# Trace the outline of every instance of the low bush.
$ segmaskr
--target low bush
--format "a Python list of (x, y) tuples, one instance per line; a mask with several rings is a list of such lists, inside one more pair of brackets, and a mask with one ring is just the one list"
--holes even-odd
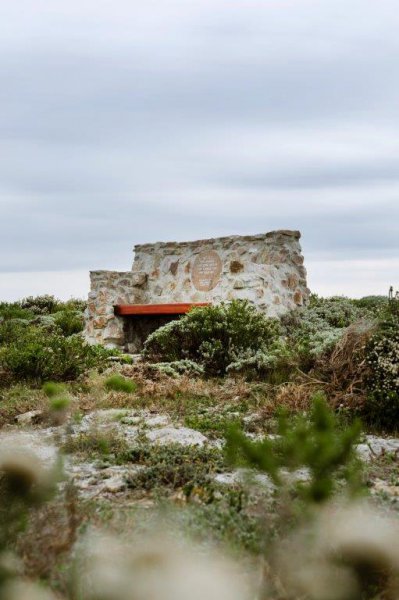
[(23, 336), (25, 331), (29, 325), (29, 321), (22, 319), (16, 318), (12, 318), (0, 322), (0, 347), (11, 343), (16, 340), (21, 336)]
[(54, 412), (62, 412), (67, 410), (71, 403), (71, 399), (66, 396), (57, 396), (50, 399), (50, 410)]
[(63, 335), (68, 336), (79, 333), (83, 331), (84, 325), (84, 318), (82, 312), (75, 310), (69, 309), (56, 312), (54, 317), (55, 324), (59, 327), (63, 334)]
[(186, 494), (190, 495), (194, 487), (208, 485), (211, 481), (211, 476), (221, 471), (224, 465), (223, 453), (214, 448), (204, 448), (192, 446), (182, 446), (178, 444), (170, 444), (163, 446), (154, 446), (144, 443), (131, 450), (130, 456), (131, 462), (140, 464), (145, 467), (129, 477), (128, 484), (130, 488), (150, 491), (165, 488), (171, 490), (183, 488)]
[(181, 359), (183, 360), (168, 362), (160, 362), (146, 365), (148, 370), (153, 374), (157, 373), (167, 375), (171, 377), (178, 377), (184, 375), (195, 376), (199, 376), (204, 374), (204, 370), (202, 366), (195, 362), (191, 360), (187, 359)]
[(104, 368), (112, 352), (99, 346), (88, 346), (79, 335), (66, 337), (54, 332), (47, 332), (41, 327), (30, 327), (20, 331), (20, 335), (9, 344), (0, 348), (0, 365), (16, 379), (23, 380), (32, 380), (39, 383), (47, 380), (60, 381), (66, 381), (75, 379), (89, 369), (96, 367), (100, 369)]
[(5, 302), (0, 302), (0, 322), (7, 320), (14, 319), (21, 319), (28, 320), (33, 318), (34, 314), (30, 309), (22, 308), (20, 303), (18, 302), (9, 303)]
[(381, 324), (378, 331), (371, 339), (367, 349), (366, 360), (369, 372), (366, 382), (369, 394), (363, 408), (363, 418), (372, 425), (381, 427), (388, 431), (399, 430), (399, 318), (393, 317)]
[(352, 300), (353, 304), (357, 307), (363, 310), (366, 310), (375, 314), (379, 312), (385, 312), (389, 307), (389, 301), (387, 296), (367, 296), (360, 299), (356, 299)]
[(112, 454), (116, 462), (128, 460), (128, 448), (126, 440), (121, 436), (116, 428), (100, 429), (94, 428), (74, 436), (68, 436), (62, 448), (65, 453), (70, 454), (76, 453), (81, 454), (90, 459), (99, 459), (108, 457)]
[(50, 381), (44, 383), (42, 387), (43, 391), (48, 398), (53, 398), (64, 394), (66, 390), (66, 386), (59, 383), (58, 383)]
[(105, 387), (108, 391), (112, 391), (128, 393), (133, 393), (137, 391), (137, 384), (133, 381), (124, 377), (119, 374), (114, 374), (106, 379), (105, 383)]
[(251, 350), (242, 353), (240, 357), (229, 365), (226, 370), (228, 374), (239, 374), (244, 376), (248, 379), (263, 379), (272, 384), (278, 385), (289, 381), (290, 376), (297, 363), (296, 358), (287, 344), (285, 339), (278, 339), (270, 345), (268, 349), (259, 350), (255, 352)]
[(315, 366), (316, 361), (330, 354), (343, 335), (347, 327), (360, 320), (374, 317), (373, 313), (366, 307), (357, 306), (354, 301), (344, 297), (320, 298), (316, 296), (311, 296), (308, 306), (290, 313), (282, 318), (282, 323), (289, 341), (290, 347), (302, 370), (308, 371)]
[(46, 296), (28, 297), (20, 302), (8, 303), (4, 302), (0, 304), (0, 325), (9, 322), (19, 322), (23, 321), (26, 324), (44, 326), (42, 327), (53, 328), (58, 327), (62, 334), (68, 336), (82, 331), (84, 324), (84, 317), (83, 313), (86, 305), (82, 300), (72, 299), (66, 302), (61, 302), (52, 296), (44, 295)]
[(256, 353), (262, 350), (266, 352), (281, 333), (278, 321), (267, 317), (246, 301), (234, 301), (228, 304), (223, 304), (195, 309), (177, 321), (173, 321), (150, 335), (145, 344), (144, 357), (153, 362), (172, 362), (188, 359), (200, 364), (204, 369), (205, 373), (211, 375), (224, 375), (231, 363), (238, 361), (243, 354)]
[(27, 309), (36, 315), (42, 315), (51, 314), (56, 311), (59, 303), (54, 296), (50, 295), (43, 295), (41, 296), (35, 296), (37, 297), (30, 296), (22, 300), (20, 304), (23, 309)]

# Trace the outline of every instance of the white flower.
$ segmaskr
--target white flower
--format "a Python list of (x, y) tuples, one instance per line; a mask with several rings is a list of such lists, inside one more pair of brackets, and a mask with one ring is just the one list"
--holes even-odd
[(97, 535), (87, 538), (85, 558), (79, 557), (79, 564), (82, 571), (82, 577), (77, 579), (79, 593), (87, 600), (188, 600), (244, 600), (248, 597), (242, 581), (238, 578), (234, 567), (212, 554), (203, 555), (190, 548), (177, 546), (162, 538), (147, 540), (136, 540), (132, 545), (126, 545), (113, 538)]
[(320, 513), (313, 525), (293, 535), (278, 551), (278, 561), (280, 577), (286, 586), (293, 594), (304, 595), (315, 600), (343, 600), (349, 598), (358, 599), (363, 598), (369, 584), (383, 587), (379, 591), (390, 592), (395, 599), (399, 591), (397, 588), (399, 575), (399, 528), (397, 523), (372, 510), (365, 504), (358, 504), (345, 507), (331, 506)]

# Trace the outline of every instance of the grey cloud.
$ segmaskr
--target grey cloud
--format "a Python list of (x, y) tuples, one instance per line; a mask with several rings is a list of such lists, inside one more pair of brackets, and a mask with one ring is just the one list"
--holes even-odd
[(60, 3), (57, 12), (51, 0), (40, 0), (42, 11), (36, 11), (36, 1), (24, 0), (22, 16), (13, 2), (2, 8), (4, 18), (0, 23), (0, 271), (6, 272), (97, 268), (102, 267), (129, 268), (133, 243), (163, 239), (186, 239), (290, 227), (302, 229), (305, 252), (312, 259), (338, 260), (399, 255), (399, 147), (398, 80), (396, 76), (399, 50), (395, 1), (350, 0), (316, 4), (313, 0), (236, 2), (221, 0), (151, 2), (97, 1)]

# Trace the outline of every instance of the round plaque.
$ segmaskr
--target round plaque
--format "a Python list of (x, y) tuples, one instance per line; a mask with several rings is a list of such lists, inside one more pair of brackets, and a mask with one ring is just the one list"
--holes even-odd
[(209, 291), (216, 287), (220, 279), (223, 267), (222, 260), (216, 251), (211, 250), (207, 250), (201, 252), (195, 259), (192, 271), (192, 281), (195, 288), (199, 291)]

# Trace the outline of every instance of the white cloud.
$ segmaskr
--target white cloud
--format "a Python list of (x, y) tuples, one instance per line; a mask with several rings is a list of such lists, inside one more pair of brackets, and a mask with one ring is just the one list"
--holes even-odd
[(2, 301), (14, 301), (19, 300), (29, 295), (37, 295), (48, 294), (53, 295), (60, 299), (67, 300), (73, 297), (87, 298), (89, 290), (89, 275), (87, 271), (43, 271), (31, 272), (5, 273), (0, 273), (0, 296)]
[[(399, 14), (395, 0), (335, 0), (329, 3), (312, 0), (113, 0), (62, 1), (46, 0), (18, 0), (0, 5), (0, 76), (6, 83), (0, 99), (0, 269), (4, 293), (30, 294), (43, 279), (28, 276), (28, 272), (86, 272), (91, 268), (129, 268), (133, 243), (166, 239), (178, 240), (266, 231), (277, 228), (302, 229), (305, 254), (315, 289), (330, 290), (345, 286), (345, 293), (381, 289), (399, 254), (399, 136), (397, 58), (399, 54)], [(63, 280), (72, 290), (82, 289), (82, 279), (71, 276)], [(319, 266), (328, 260), (331, 271)]]

